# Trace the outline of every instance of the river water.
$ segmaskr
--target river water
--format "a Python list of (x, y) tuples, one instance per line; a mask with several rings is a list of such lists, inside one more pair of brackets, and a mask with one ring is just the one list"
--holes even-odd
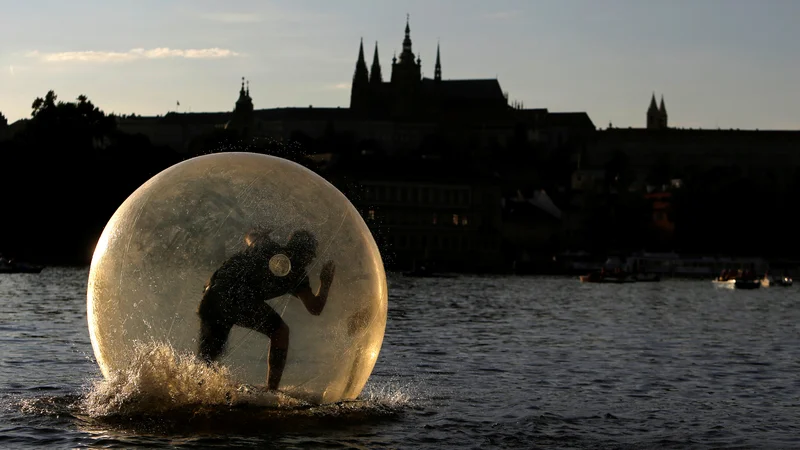
[(678, 281), (617, 285), (580, 284), (576, 278), (518, 277), (463, 277), (451, 279), (390, 278), (389, 317), (384, 344), (372, 376), (358, 402), (312, 408), (276, 416), (255, 408), (234, 410), (223, 405), (211, 416), (186, 411), (145, 416), (96, 417), (86, 410), (86, 399), (101, 376), (94, 359), (86, 322), (85, 298), (88, 269), (50, 268), (37, 275), (0, 275), (0, 447), (138, 447), (413, 448), (800, 448), (800, 301), (795, 287), (747, 291), (717, 288), (708, 281)]

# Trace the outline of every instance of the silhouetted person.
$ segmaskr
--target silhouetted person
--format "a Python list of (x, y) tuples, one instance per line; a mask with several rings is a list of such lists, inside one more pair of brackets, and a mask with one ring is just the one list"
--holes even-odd
[(294, 233), (285, 247), (271, 240), (265, 231), (253, 230), (246, 235), (247, 248), (229, 258), (211, 277), (206, 286), (198, 311), (201, 321), (199, 352), (201, 358), (210, 363), (218, 358), (222, 353), (233, 325), (249, 328), (268, 336), (270, 340), (268, 382), (268, 389), (277, 390), (286, 362), (289, 340), (289, 328), (278, 313), (265, 302), (270, 299), (290, 294), (301, 299), (309, 314), (319, 315), (325, 306), (335, 270), (334, 261), (329, 261), (323, 266), (320, 277), (321, 285), (318, 295), (312, 292), (306, 269), (316, 256), (317, 240), (309, 231), (301, 230)]

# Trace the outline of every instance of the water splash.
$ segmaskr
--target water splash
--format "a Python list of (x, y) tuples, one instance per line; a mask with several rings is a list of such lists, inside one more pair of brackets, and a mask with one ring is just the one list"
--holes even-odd
[(263, 418), (314, 417), (344, 417), (351, 416), (372, 417), (396, 414), (411, 404), (412, 398), (408, 386), (402, 387), (393, 382), (380, 385), (368, 384), (358, 400), (319, 405), (304, 399), (303, 392), (289, 386), (282, 392), (270, 391), (262, 387), (238, 383), (228, 368), (218, 364), (207, 365), (190, 353), (180, 353), (164, 343), (140, 343), (135, 346), (135, 351), (127, 370), (114, 373), (107, 379), (93, 380), (75, 406), (79, 409), (78, 415), (91, 419), (117, 419), (149, 417), (164, 419), (168, 417), (226, 417), (230, 419), (243, 412)]
[(208, 365), (189, 353), (181, 354), (168, 345), (161, 343), (138, 343), (134, 348), (134, 353), (130, 364), (126, 370), (115, 372), (107, 379), (94, 381), (84, 397), (81, 408), (88, 416), (96, 418), (117, 415), (125, 416), (143, 414), (154, 415), (189, 408), (201, 409), (211, 407), (243, 405), (278, 408), (294, 408), (308, 405), (304, 401), (276, 392), (236, 383), (227, 367), (216, 364)]

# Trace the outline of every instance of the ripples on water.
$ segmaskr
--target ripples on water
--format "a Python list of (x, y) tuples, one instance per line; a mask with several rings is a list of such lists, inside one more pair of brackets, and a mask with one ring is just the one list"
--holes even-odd
[[(716, 288), (708, 281), (670, 281), (624, 285), (581, 284), (574, 278), (513, 278), (467, 277), (452, 279), (391, 278), (389, 316), (385, 341), (372, 378), (359, 401), (316, 407), (304, 405), (265, 409), (250, 401), (198, 408), (196, 404), (157, 413), (158, 407), (127, 410), (125, 414), (98, 414), (89, 401), (101, 391), (92, 386), (101, 379), (88, 336), (85, 313), (86, 269), (47, 269), (40, 275), (0, 275), (0, 447), (170, 447), (421, 448), (550, 448), (733, 447), (800, 448), (800, 329), (800, 304), (796, 287), (742, 291)], [(152, 405), (170, 400), (150, 390)]]

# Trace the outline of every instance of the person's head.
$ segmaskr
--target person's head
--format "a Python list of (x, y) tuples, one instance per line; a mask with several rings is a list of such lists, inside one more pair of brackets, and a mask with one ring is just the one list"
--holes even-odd
[(306, 230), (299, 230), (294, 232), (286, 246), (287, 253), (295, 266), (305, 267), (315, 258), (318, 244), (317, 240), (313, 234)]
[(246, 245), (250, 247), (264, 242), (270, 240), (269, 234), (272, 231), (264, 227), (258, 226), (252, 229), (245, 234), (244, 240)]

